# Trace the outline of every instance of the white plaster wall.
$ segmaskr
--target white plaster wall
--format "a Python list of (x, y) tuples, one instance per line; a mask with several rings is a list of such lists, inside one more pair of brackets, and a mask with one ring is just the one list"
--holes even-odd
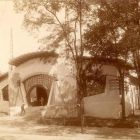
[(112, 66), (104, 65), (103, 68), (103, 73), (107, 75), (106, 79), (106, 83), (105, 92), (101, 94), (92, 96), (86, 97), (84, 99), (85, 115), (88, 116), (98, 117), (103, 118), (118, 118), (120, 117), (121, 109), (119, 93), (119, 89), (118, 88), (114, 89), (113, 90), (111, 86), (110, 88), (110, 80), (116, 78), (117, 75), (118, 77), (118, 73), (116, 68)]
[(126, 114), (127, 116), (133, 113), (134, 110), (138, 109), (138, 91), (136, 90), (136, 86), (131, 84), (130, 82), (129, 85), (127, 94), (125, 94), (126, 98), (125, 97), (126, 105)]
[(119, 74), (115, 66), (107, 65), (105, 65), (101, 68), (103, 69), (103, 73), (107, 75), (118, 76)]
[(121, 109), (119, 97), (117, 98), (116, 98), (113, 96), (106, 96), (106, 94), (104, 93), (102, 94), (93, 96), (85, 97), (84, 100), (85, 114), (86, 116), (90, 116), (102, 118), (119, 118), (121, 113)]
[(12, 72), (12, 74), (15, 73), (19, 73), (20, 75), (21, 81), (22, 81), (27, 78), (35, 74), (45, 73), (50, 74), (50, 72), (52, 68), (53, 65), (49, 63), (46, 63), (46, 64), (38, 58), (39, 59), (33, 59), (28, 61), (24, 63), (23, 63), (17, 67), (16, 66)]
[(5, 113), (9, 114), (9, 102), (7, 101), (0, 101), (0, 113)]

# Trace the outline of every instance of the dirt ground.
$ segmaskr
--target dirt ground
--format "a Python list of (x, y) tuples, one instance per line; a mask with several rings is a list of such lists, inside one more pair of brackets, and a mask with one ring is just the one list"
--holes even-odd
[(140, 128), (116, 128), (98, 127), (85, 127), (84, 130), (84, 134), (81, 134), (81, 130), (80, 127), (76, 126), (53, 125), (40, 124), (34, 121), (27, 121), (25, 120), (21, 117), (0, 117), (0, 140), (46, 140), (79, 140), (106, 140), (111, 139), (109, 140), (115, 139), (122, 140), (120, 139), (127, 140), (139, 140), (140, 138)]

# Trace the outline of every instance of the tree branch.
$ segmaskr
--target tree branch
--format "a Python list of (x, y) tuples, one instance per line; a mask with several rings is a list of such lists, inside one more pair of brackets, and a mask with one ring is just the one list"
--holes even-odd
[(76, 58), (73, 50), (71, 45), (70, 45), (69, 41), (67, 37), (67, 34), (63, 26), (63, 25), (55, 13), (54, 13), (50, 10), (46, 8), (45, 8), (47, 11), (53, 15), (59, 24), (62, 29), (64, 33), (67, 44), (69, 47), (71, 51), (74, 61), (76, 62)]

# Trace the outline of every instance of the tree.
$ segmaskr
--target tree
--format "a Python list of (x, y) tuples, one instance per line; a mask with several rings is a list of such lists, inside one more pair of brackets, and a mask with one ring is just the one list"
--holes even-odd
[[(133, 64), (135, 69), (135, 71), (137, 75), (137, 77), (139, 82), (140, 78), (140, 62), (139, 64), (140, 60), (140, 1), (138, 0), (132, 0), (134, 1), (130, 0), (132, 1), (128, 1), (127, 6), (127, 10), (125, 14), (126, 16), (126, 18), (125, 18), (127, 22), (125, 24), (126, 27), (124, 37), (123, 35), (122, 42), (121, 40), (122, 45), (127, 46), (125, 47), (129, 49), (129, 51), (130, 57), (129, 57)], [(138, 81), (139, 96), (139, 101), (140, 99), (140, 84)], [(140, 100), (139, 102), (139, 108), (140, 106)]]
[[(81, 108), (82, 100), (85, 94), (85, 86), (82, 86), (85, 84), (83, 76), (84, 71), (83, 69), (83, 65), (82, 56), (84, 55), (83, 36), (83, 28), (85, 28), (86, 23), (92, 21), (87, 21), (89, 15), (90, 17), (91, 8), (90, 10), (92, 1), (88, 0), (89, 1), (81, 0), (16, 0), (14, 1), (15, 9), (18, 12), (23, 12), (24, 18), (24, 25), (28, 30), (29, 31), (34, 31), (34, 32), (38, 30), (40, 32), (42, 28), (43, 30), (54, 27), (51, 31), (49, 37), (48, 35), (43, 36), (40, 41), (45, 44), (47, 49), (55, 50), (60, 46), (64, 49), (64, 53), (66, 51), (70, 52), (70, 56), (73, 60), (75, 65), (76, 71), (77, 90), (78, 100), (78, 104), (80, 104), (80, 108)], [(63, 48), (61, 43), (65, 40), (65, 44)], [(50, 40), (51, 44), (46, 43)], [(82, 116), (82, 114), (79, 115)]]

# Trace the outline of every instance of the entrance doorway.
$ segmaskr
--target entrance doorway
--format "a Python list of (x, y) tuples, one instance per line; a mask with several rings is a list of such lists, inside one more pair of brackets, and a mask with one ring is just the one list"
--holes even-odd
[(47, 104), (48, 100), (48, 96), (47, 91), (44, 87), (40, 86), (34, 86), (30, 91), (28, 94), (27, 99), (29, 105), (34, 106), (43, 106)]
[(25, 88), (27, 101), (30, 106), (40, 106), (44, 105), (43, 106), (47, 104), (48, 100), (49, 94), (51, 87), (53, 79), (54, 78), (46, 74), (37, 74), (39, 75), (34, 75), (25, 79), (23, 83), (24, 83), (24, 86)]

